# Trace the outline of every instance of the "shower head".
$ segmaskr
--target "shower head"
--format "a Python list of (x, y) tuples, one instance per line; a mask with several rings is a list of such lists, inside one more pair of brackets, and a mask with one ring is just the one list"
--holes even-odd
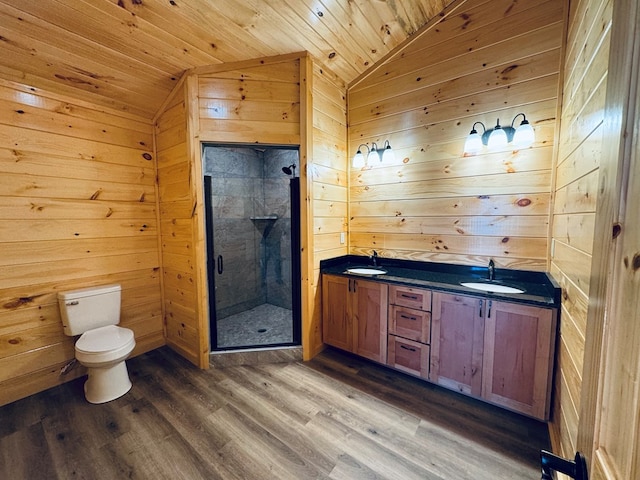
[(282, 167), (282, 171), (287, 175), (294, 175), (295, 177), (295, 168), (296, 168), (295, 164), (291, 164), (290, 166), (286, 167)]

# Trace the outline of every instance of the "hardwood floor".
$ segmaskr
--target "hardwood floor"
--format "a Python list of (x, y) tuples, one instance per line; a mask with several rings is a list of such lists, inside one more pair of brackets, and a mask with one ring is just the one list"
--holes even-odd
[(393, 371), (334, 350), (327, 350), (312, 361), (215, 368), (201, 372), (165, 347), (127, 361), (134, 386), (126, 396), (104, 405), (90, 405), (83, 399), (82, 378), (0, 408), (0, 478), (13, 479), (205, 479), (447, 479), (539, 479), (539, 449), (549, 447), (545, 424), (475, 401)]

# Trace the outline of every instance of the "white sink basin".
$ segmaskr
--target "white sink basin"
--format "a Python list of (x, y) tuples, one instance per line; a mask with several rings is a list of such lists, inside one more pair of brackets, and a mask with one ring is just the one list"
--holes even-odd
[(514, 287), (492, 283), (472, 282), (461, 282), (461, 285), (470, 288), (493, 293), (509, 293), (513, 294), (524, 293), (524, 290), (519, 289)]
[(355, 267), (353, 268), (348, 268), (347, 273), (366, 275), (378, 275), (385, 274), (388, 272), (385, 270), (373, 267)]

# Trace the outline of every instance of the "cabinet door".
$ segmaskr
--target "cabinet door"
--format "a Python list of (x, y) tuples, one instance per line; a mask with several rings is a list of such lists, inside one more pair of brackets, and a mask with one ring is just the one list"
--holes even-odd
[(486, 308), (482, 397), (489, 401), (546, 421), (549, 416), (550, 395), (552, 375), (552, 353), (555, 340), (556, 320), (555, 310), (539, 307), (494, 301), (489, 301)]
[(351, 311), (349, 303), (352, 284), (355, 281), (345, 277), (330, 275), (323, 275), (322, 280), (322, 294), (323, 298), (322, 307), (323, 329), (323, 342), (341, 349), (349, 351), (353, 351), (353, 325), (351, 321)]
[(352, 320), (355, 326), (354, 333), (354, 353), (381, 363), (386, 363), (387, 357), (387, 317), (388, 285), (381, 283), (357, 279), (353, 281), (353, 288), (351, 293), (352, 301), (351, 305), (352, 311)]
[(482, 362), (484, 337), (483, 300), (475, 297), (435, 292), (433, 296), (432, 321), (431, 358), (430, 380), (451, 389), (471, 395), (480, 396), (482, 389)]

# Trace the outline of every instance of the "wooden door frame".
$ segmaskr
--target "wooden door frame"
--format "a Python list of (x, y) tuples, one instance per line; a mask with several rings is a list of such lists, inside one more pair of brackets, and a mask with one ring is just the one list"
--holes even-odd
[(580, 412), (578, 429), (577, 450), (585, 453), (593, 467), (593, 455), (597, 440), (596, 432), (601, 398), (603, 359), (602, 354), (605, 320), (611, 311), (611, 294), (616, 244), (615, 239), (619, 230), (625, 175), (624, 169), (632, 154), (631, 148), (637, 104), (633, 89), (637, 81), (640, 64), (638, 57), (640, 9), (636, 0), (616, 0), (613, 4), (613, 14), (607, 84), (604, 127), (603, 154), (599, 169), (599, 179), (589, 296)]

